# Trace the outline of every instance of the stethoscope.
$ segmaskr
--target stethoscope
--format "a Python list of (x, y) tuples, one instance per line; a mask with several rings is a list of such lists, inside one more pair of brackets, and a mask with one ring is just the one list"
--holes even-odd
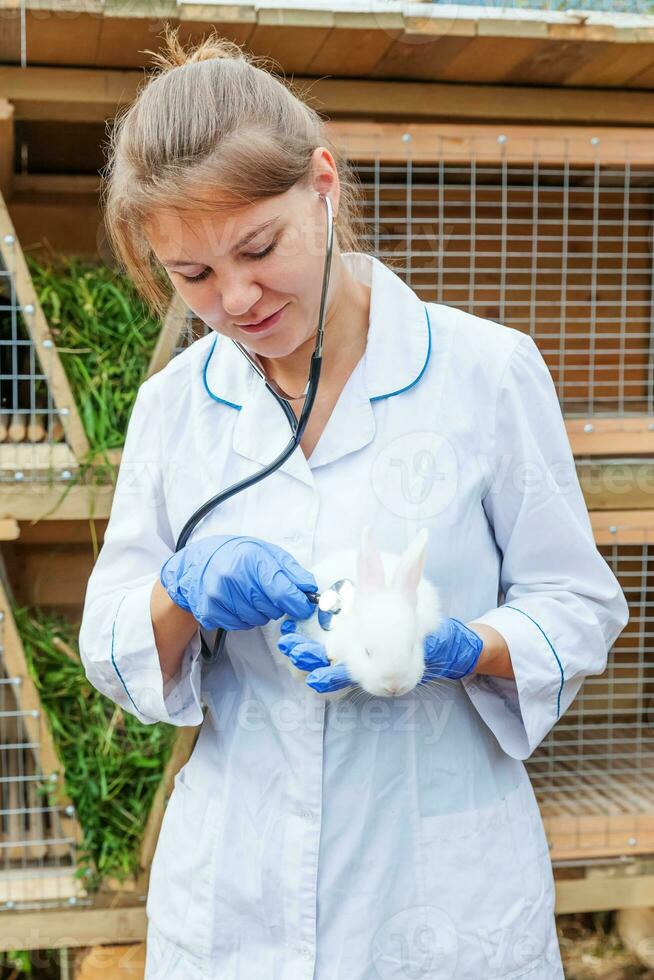
[[(291, 397), (274, 381), (269, 379), (257, 357), (238, 341), (230, 338), (260, 376), (287, 416), (291, 428), (292, 436), (288, 445), (273, 461), (258, 472), (232, 485), (210, 499), (197, 509), (183, 527), (176, 544), (176, 552), (186, 545), (193, 530), (204, 517), (217, 506), (231, 497), (260, 481), (280, 467), (299, 445), (308, 422), (317, 392), (321, 369), (325, 311), (333, 248), (333, 216), (331, 200), (327, 195), (319, 194), (326, 207), (328, 221), (327, 241), (319, 317), (319, 324), (306, 387), (302, 395)], [(307, 593), (308, 598), (318, 606), (319, 622), (323, 629), (332, 629), (336, 615), (351, 605), (352, 583), (346, 579), (338, 581), (322, 593), (316, 592)], [(226, 637), (225, 629), (218, 629), (212, 650), (201, 633), (201, 653), (206, 662), (213, 662), (220, 656)], [(304, 396), (305, 400), (300, 415), (297, 419), (289, 402)]]

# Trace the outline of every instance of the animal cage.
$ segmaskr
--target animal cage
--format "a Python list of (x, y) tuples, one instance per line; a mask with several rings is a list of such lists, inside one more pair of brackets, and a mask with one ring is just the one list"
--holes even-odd
[(610, 652), (607, 669), (600, 675), (588, 677), (575, 701), (526, 763), (541, 809), (554, 862), (582, 862), (591, 858), (620, 858), (654, 852), (654, 511), (592, 512), (595, 537), (599, 550), (621, 583), (630, 607), (630, 621)]
[(39, 909), (85, 904), (87, 895), (80, 878), (75, 875), (77, 846), (81, 838), (80, 830), (72, 804), (63, 790), (63, 769), (54, 747), (50, 729), (37, 692), (28, 672), (25, 656), (5, 589), (0, 584), (0, 911)]
[(68, 381), (31, 280), (22, 250), (5, 204), (0, 193), (0, 482), (45, 481), (53, 478), (64, 482), (71, 479), (80, 459), (88, 452), (88, 445)]
[(617, 435), (609, 444), (622, 452), (621, 440), (638, 438), (654, 430), (654, 375), (653, 286), (654, 152), (649, 132), (571, 128), (422, 125), (339, 123), (329, 124), (335, 141), (353, 164), (365, 194), (365, 236), (375, 250), (424, 300), (453, 306), (531, 334), (550, 368), (571, 435), (596, 434), (577, 444), (586, 451), (593, 452), (597, 436)]

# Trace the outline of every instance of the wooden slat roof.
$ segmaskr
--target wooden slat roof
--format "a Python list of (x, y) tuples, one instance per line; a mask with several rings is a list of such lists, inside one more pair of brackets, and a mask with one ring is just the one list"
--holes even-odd
[(0, 0), (0, 63), (19, 66), (23, 55), (28, 66), (46, 65), (104, 68), (141, 68), (152, 63), (144, 48), (156, 49), (165, 22), (181, 25), (180, 37), (198, 39), (212, 27), (259, 55), (273, 58), (287, 75), (490, 84), (654, 89), (654, 15), (577, 11), (554, 11), (387, 0), (259, 0), (255, 3), (183, 0), (131, 0), (42, 0), (25, 14), (25, 34), (21, 34), (20, 0)]

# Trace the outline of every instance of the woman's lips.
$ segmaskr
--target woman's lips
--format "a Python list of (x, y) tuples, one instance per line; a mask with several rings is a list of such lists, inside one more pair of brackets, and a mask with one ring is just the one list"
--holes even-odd
[(265, 319), (260, 323), (255, 326), (241, 326), (238, 328), (249, 334), (259, 334), (273, 328), (278, 322), (281, 316), (284, 311), (285, 307), (282, 307), (281, 309), (271, 316)]

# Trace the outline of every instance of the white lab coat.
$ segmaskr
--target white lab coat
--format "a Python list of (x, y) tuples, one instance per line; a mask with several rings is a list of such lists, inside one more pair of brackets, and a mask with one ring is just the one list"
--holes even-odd
[(152, 867), (148, 898), (147, 980), (363, 980), (422, 977), (432, 980), (558, 980), (563, 977), (554, 923), (552, 871), (540, 813), (523, 763), (569, 706), (587, 675), (603, 672), (611, 646), (629, 619), (624, 594), (594, 542), (551, 375), (530, 336), (445, 305), (424, 302), (378, 258), (347, 252), (342, 258), (372, 289), (367, 349), (351, 375), (308, 462), (299, 448), (279, 471), (223, 504), (198, 526), (191, 540), (218, 533), (252, 534), (285, 547), (308, 569), (331, 550), (357, 544), (363, 524), (370, 523), (382, 548), (399, 552), (422, 525), (431, 528), (425, 574), (440, 588), (445, 614), (494, 626), (507, 640), (516, 680), (477, 675), (392, 698), (325, 700), (296, 681), (266, 645), (265, 627), (229, 633), (223, 656), (211, 666), (202, 662), (198, 632), (185, 650), (179, 676), (163, 687), (149, 611), (150, 592), (188, 517), (206, 499), (269, 462), (288, 443), (289, 422), (250, 365), (227, 339), (213, 333), (197, 341), (141, 386), (134, 406), (104, 544), (88, 584), (80, 635), (81, 655), (90, 683), (143, 721), (202, 726), (194, 752), (174, 781)]

